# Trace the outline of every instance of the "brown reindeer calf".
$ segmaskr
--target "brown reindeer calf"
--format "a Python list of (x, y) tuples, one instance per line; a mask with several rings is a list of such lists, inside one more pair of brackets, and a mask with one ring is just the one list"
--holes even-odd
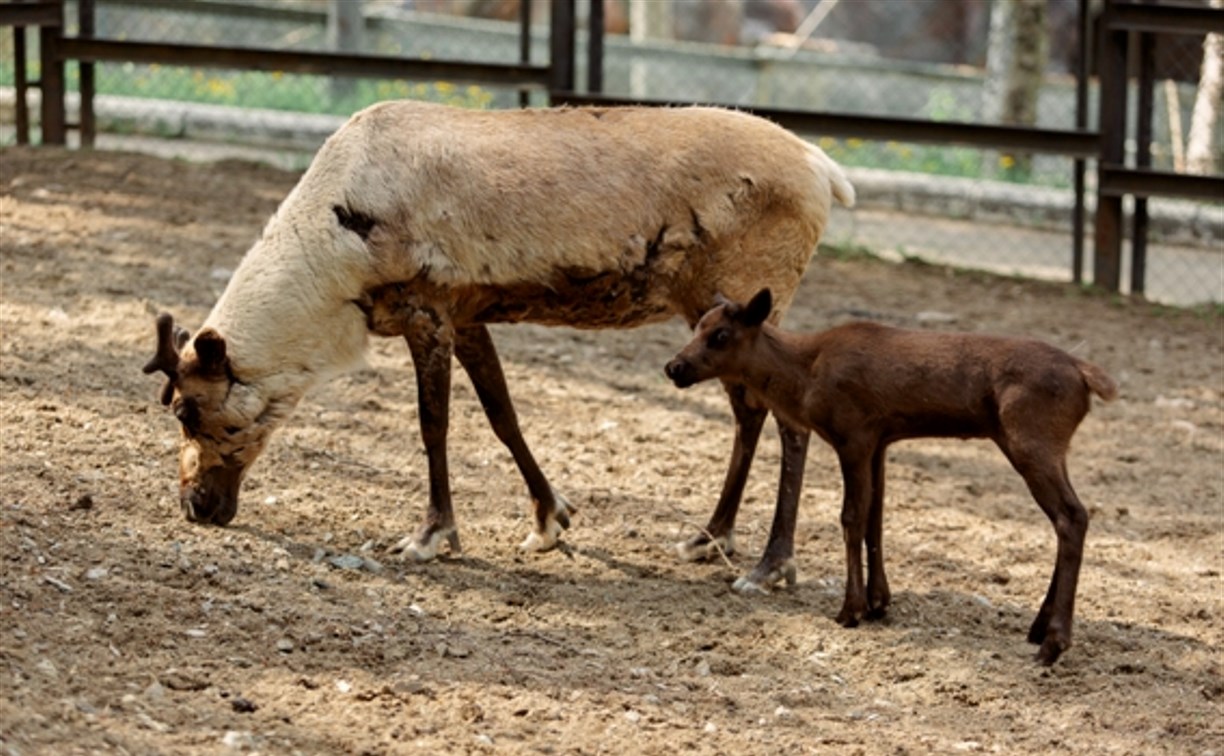
[[(1116, 395), (1116, 385), (1103, 370), (1050, 345), (1032, 340), (990, 336), (909, 331), (867, 322), (852, 323), (811, 335), (786, 332), (767, 322), (773, 308), (771, 292), (764, 288), (746, 305), (725, 302), (706, 313), (696, 326), (694, 338), (666, 367), (666, 375), (681, 389), (710, 378), (742, 382), (751, 396), (768, 407), (783, 425), (819, 434), (837, 450), (844, 481), (842, 521), (847, 563), (846, 596), (836, 621), (850, 628), (862, 618), (882, 617), (890, 600), (881, 539), (886, 446), (897, 440), (921, 437), (990, 438), (1000, 447), (1054, 525), (1058, 541), (1057, 560), (1049, 588), (1027, 638), (1040, 646), (1036, 659), (1049, 666), (1070, 646), (1074, 601), (1088, 518), (1068, 479), (1065, 461), (1073, 433), (1088, 411), (1092, 392), (1108, 401)], [(777, 513), (774, 526), (793, 534), (796, 511)], [(862, 542), (867, 541), (868, 575), (865, 589), (862, 574)]]

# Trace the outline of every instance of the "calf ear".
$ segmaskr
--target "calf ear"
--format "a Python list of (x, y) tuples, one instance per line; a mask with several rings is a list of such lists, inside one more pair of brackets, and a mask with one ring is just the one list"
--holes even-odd
[(738, 319), (746, 326), (757, 326), (763, 323), (770, 315), (772, 311), (772, 294), (768, 288), (764, 288), (751, 299), (740, 314)]
[(226, 343), (223, 337), (212, 328), (205, 328), (199, 332), (195, 338), (194, 345), (197, 357), (202, 371), (206, 373), (223, 372), (226, 361)]

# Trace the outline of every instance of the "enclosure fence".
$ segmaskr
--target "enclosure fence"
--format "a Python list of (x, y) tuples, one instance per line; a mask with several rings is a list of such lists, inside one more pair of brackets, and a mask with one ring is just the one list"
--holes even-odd
[[(852, 172), (862, 200), (858, 211), (835, 216), (826, 238), (831, 244), (1097, 285), (1181, 304), (1224, 300), (1224, 178), (1185, 173), (1183, 132), (1191, 117), (1206, 33), (1224, 34), (1224, 11), (1207, 5), (1106, 1), (1097, 15), (1089, 0), (1045, 0), (1043, 23), (1049, 58), (1030, 113), (1018, 122), (998, 104), (995, 8), (1035, 3), (950, 0), (946, 3), (897, 3), (890, 0), (738, 2), (740, 17), (717, 17), (722, 0), (664, 2), (565, 0), (488, 4), (513, 8), (513, 17), (477, 18), (457, 14), (477, 4), (458, 0), (364, 0), (326, 3), (292, 0), (19, 0), (0, 3), (0, 23), (14, 28), (0, 43), (0, 85), (13, 88), (11, 140), (28, 142), (33, 118), (26, 101), (32, 87), (41, 95), (37, 116), (42, 144), (93, 144), (98, 132), (148, 129), (182, 137), (181, 128), (151, 115), (154, 102), (173, 101), (233, 107), (239, 115), (283, 111), (299, 127), (317, 117), (324, 134), (344, 116), (377, 100), (413, 97), (468, 107), (703, 103), (747, 109), (810, 137)], [(750, 10), (789, 5), (796, 13), (789, 26)], [(920, 215), (964, 221), (958, 225), (908, 223)], [(237, 115), (224, 127), (238, 130), (255, 119)], [(1218, 125), (1211, 150), (1224, 152)]]

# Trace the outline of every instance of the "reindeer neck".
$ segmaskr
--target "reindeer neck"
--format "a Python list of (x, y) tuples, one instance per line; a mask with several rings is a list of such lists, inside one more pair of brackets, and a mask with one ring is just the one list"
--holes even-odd
[(771, 408), (791, 404), (798, 397), (802, 396), (812, 365), (821, 350), (818, 335), (799, 334), (786, 331), (766, 323), (754, 343), (754, 347), (746, 362), (743, 378), (746, 385), (763, 399)]
[(213, 327), (226, 339), (228, 355), (240, 380), (267, 384), (271, 393), (299, 396), (315, 384), (360, 362), (366, 343), (367, 333), (364, 315), (352, 302), (363, 289), (362, 270), (336, 245), (325, 229), (286, 229), (275, 217), (261, 239), (246, 255), (204, 325)]

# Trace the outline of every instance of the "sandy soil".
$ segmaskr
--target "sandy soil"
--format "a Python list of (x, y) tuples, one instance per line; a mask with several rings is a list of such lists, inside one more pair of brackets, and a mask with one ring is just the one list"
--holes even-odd
[(450, 451), (464, 555), (423, 565), (401, 563), (386, 550), (418, 524), (427, 491), (411, 364), (402, 342), (375, 341), (367, 369), (337, 379), (308, 397), (250, 474), (237, 520), (225, 529), (189, 525), (175, 503), (176, 422), (155, 400), (160, 382), (139, 372), (152, 350), (152, 313), (169, 308), (185, 324), (198, 325), (294, 175), (238, 162), (204, 165), (132, 155), (10, 149), (0, 153), (0, 328), (0, 741), (6, 753), (409, 753), (1197, 753), (1223, 752), (1224, 330), (1218, 314), (1168, 310), (1051, 285), (829, 255), (815, 259), (788, 325), (813, 329), (865, 314), (894, 323), (1033, 335), (1090, 357), (1119, 379), (1121, 398), (1095, 407), (1076, 438), (1069, 469), (1093, 520), (1079, 592), (1075, 645), (1052, 670), (1034, 665), (1025, 635), (1055, 559), (1053, 530), (997, 450), (986, 442), (913, 441), (892, 449), (885, 531), (894, 601), (888, 619), (849, 631), (834, 625), (843, 587), (839, 476), (831, 450), (812, 444), (797, 537), (798, 585), (765, 597), (741, 598), (729, 583), (756, 562), (768, 534), (779, 458), (775, 431), (766, 431), (742, 512), (734, 563), (679, 564), (667, 550), (710, 514), (730, 445), (730, 415), (715, 385), (677, 392), (660, 369), (687, 336), (679, 324), (636, 331), (588, 333), (520, 326), (495, 330), (526, 435), (551, 480), (580, 510), (561, 550), (524, 557), (515, 548), (529, 529), (524, 487), (461, 374), (456, 379)]

